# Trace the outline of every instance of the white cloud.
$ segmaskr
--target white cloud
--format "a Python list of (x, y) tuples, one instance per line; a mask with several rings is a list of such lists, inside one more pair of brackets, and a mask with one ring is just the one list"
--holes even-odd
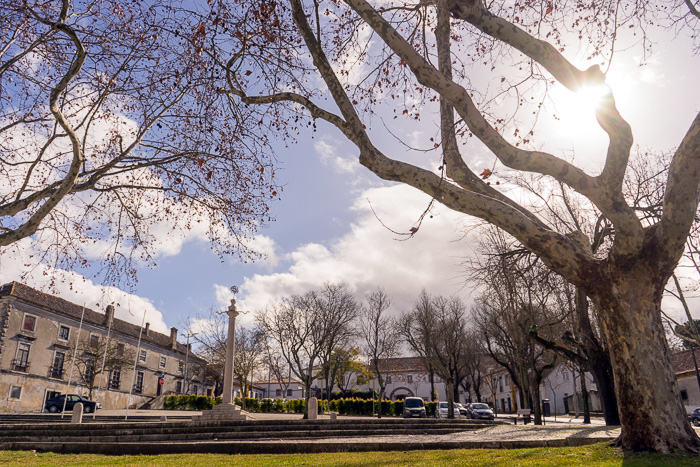
[(349, 157), (344, 157), (338, 153), (342, 151), (337, 146), (330, 143), (326, 140), (316, 141), (314, 145), (314, 149), (319, 156), (322, 163), (333, 168), (337, 172), (343, 174), (351, 174), (356, 173), (361, 166), (360, 165), (355, 154), (349, 154)]
[(423, 287), (432, 294), (449, 295), (457, 293), (468, 299), (468, 292), (462, 288), (461, 263), (470, 250), (458, 228), (464, 216), (437, 205), (425, 219), (417, 234), (406, 241), (386, 228), (399, 232), (408, 232), (428, 205), (430, 198), (405, 184), (390, 187), (374, 188), (364, 191), (356, 199), (352, 209), (358, 214), (357, 220), (351, 224), (349, 233), (332, 240), (326, 245), (314, 243), (303, 245), (284, 257), (289, 264), (286, 271), (269, 274), (258, 274), (246, 278), (241, 288), (241, 309), (253, 311), (263, 309), (270, 301), (320, 287), (326, 282), (346, 282), (359, 300), (364, 300), (364, 295), (381, 285), (392, 298), (394, 313), (408, 310)]

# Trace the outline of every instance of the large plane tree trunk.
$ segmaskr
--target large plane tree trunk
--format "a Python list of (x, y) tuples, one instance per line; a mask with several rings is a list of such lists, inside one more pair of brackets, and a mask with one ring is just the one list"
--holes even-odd
[(599, 307), (603, 329), (608, 342), (615, 383), (622, 433), (618, 443), (623, 449), (665, 452), (676, 450), (695, 451), (699, 443), (698, 437), (689, 425), (681, 400), (661, 319), (660, 304), (665, 281), (653, 267), (637, 264), (631, 268), (611, 275), (611, 280), (606, 287), (608, 292), (594, 298)]

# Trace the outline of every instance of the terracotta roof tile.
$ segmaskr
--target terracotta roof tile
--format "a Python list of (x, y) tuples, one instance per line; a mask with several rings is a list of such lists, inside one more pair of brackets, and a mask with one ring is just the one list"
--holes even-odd
[(395, 358), (379, 359), (379, 368), (380, 372), (393, 372), (428, 371), (428, 368), (424, 361), (421, 357), (399, 357)]
[[(685, 351), (678, 352), (672, 355), (672, 359), (674, 371), (676, 375), (680, 375), (688, 373), (695, 373), (695, 366), (693, 361), (692, 354), (690, 350), (683, 350)], [(700, 364), (700, 349), (695, 349), (695, 356), (698, 361), (699, 366)]]

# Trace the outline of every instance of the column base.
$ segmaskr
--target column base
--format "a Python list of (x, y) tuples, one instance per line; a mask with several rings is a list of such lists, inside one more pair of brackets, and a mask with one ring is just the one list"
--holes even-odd
[(237, 406), (233, 404), (220, 404), (213, 406), (213, 410), (208, 410), (202, 411), (202, 415), (192, 417), (193, 421), (227, 420), (249, 420), (248, 412), (242, 410)]

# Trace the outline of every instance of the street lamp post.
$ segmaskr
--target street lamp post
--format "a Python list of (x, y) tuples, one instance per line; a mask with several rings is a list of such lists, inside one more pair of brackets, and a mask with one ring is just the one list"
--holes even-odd
[(186, 354), (183, 377), (183, 386), (184, 394), (189, 394), (189, 385), (190, 381), (189, 381), (187, 376), (188, 366), (188, 361), (190, 346), (189, 342), (190, 338), (195, 336), (199, 333), (195, 333), (188, 331), (187, 335)]

